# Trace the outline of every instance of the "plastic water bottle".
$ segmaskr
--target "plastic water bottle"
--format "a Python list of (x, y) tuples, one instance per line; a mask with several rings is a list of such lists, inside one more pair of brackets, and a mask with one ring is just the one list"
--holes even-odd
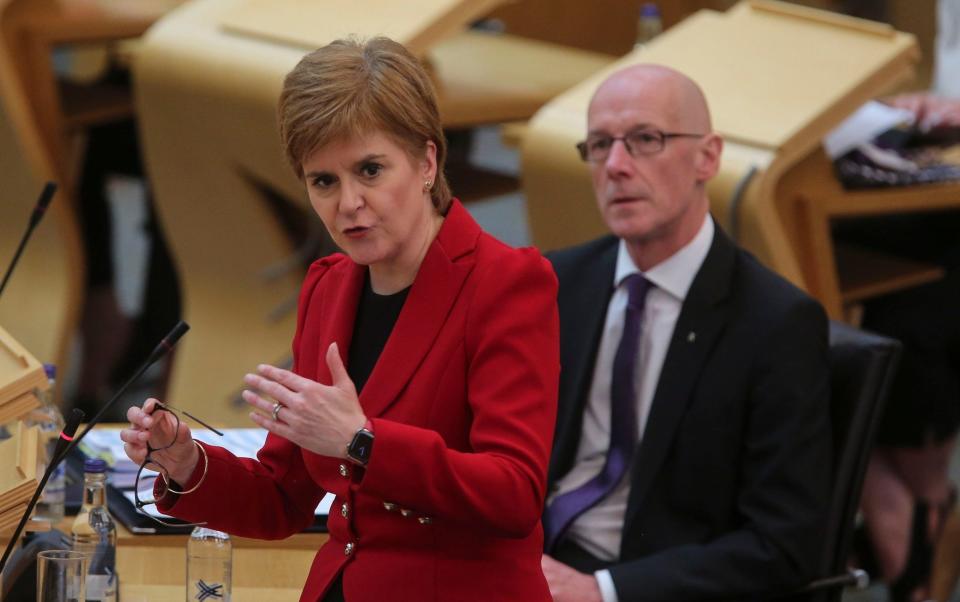
[(636, 49), (640, 48), (662, 32), (662, 22), (660, 12), (656, 4), (652, 2), (644, 2), (640, 8), (637, 31), (636, 41), (634, 47)]
[(117, 535), (115, 525), (108, 511), (105, 490), (107, 465), (103, 459), (94, 458), (85, 460), (84, 469), (84, 490), (82, 507), (73, 524), (72, 531), (72, 545), (74, 550), (88, 554), (89, 558), (86, 582), (86, 602), (117, 602), (118, 580), (116, 573), (116, 561)]
[(194, 527), (187, 545), (187, 578), (186, 601), (227, 601), (231, 600), (232, 544), (229, 534), (203, 527)]
[[(40, 407), (27, 414), (25, 421), (27, 426), (38, 426), (46, 442), (43, 453), (38, 462), (38, 470), (41, 474), (52, 460), (59, 436), (64, 426), (64, 417), (54, 401), (54, 392), (56, 369), (52, 364), (43, 364), (50, 387), (47, 391), (38, 393), (42, 403)], [(35, 517), (49, 521), (54, 527), (63, 520), (65, 512), (65, 461), (54, 470), (46, 484), (36, 507)]]

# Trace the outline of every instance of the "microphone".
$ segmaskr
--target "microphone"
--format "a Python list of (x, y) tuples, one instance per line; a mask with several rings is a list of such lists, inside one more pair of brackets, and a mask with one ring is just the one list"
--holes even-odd
[(39, 223), (51, 201), (57, 189), (57, 185), (53, 181), (47, 182), (40, 196), (29, 220), (28, 226), (15, 252), (10, 264), (0, 285), (0, 294), (1, 296), (13, 271), (32, 233)]
[(90, 430), (101, 420), (103, 415), (110, 409), (131, 384), (137, 380), (152, 364), (172, 350), (177, 341), (189, 330), (189, 325), (181, 319), (157, 345), (148, 357), (131, 377), (121, 387), (111, 398), (90, 420), (84, 430), (68, 444), (63, 455), (69, 453)]
[(94, 416), (79, 435), (74, 435), (85, 414), (78, 409), (74, 409), (57, 443), (56, 449), (38, 486), (20, 521), (19, 525), (8, 543), (0, 563), (0, 574), (1, 574), (13, 549), (15, 543), (19, 538), (25, 525), (29, 518), (51, 473), (79, 443), (83, 438), (101, 419), (104, 414), (151, 365), (169, 352), (180, 338), (189, 330), (189, 326), (180, 320), (161, 341), (138, 369)]
[(39, 223), (46, 210), (50, 204), (58, 186), (53, 181), (48, 181), (45, 185), (32, 214), (30, 219), (29, 226), (31, 229), (36, 227)]
[(158, 344), (147, 359), (147, 366), (153, 363), (172, 349), (178, 341), (189, 329), (189, 325), (181, 320), (173, 328)]

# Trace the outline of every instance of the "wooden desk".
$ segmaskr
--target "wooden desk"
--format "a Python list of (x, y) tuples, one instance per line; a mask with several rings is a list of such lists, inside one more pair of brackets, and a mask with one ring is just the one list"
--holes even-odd
[[(184, 585), (130, 585), (123, 583), (120, 589), (120, 597), (125, 602), (182, 602), (185, 596)], [(301, 588), (269, 588), (241, 587), (233, 586), (231, 601), (236, 602), (261, 602), (265, 600), (280, 602), (290, 601), (295, 602), (300, 598)]]
[(845, 191), (834, 175), (831, 160), (821, 151), (815, 151), (800, 162), (781, 179), (776, 194), (784, 223), (788, 225), (792, 246), (797, 257), (809, 292), (823, 303), (832, 319), (843, 319), (845, 307), (869, 298), (937, 280), (943, 276), (943, 270), (936, 266), (835, 244), (831, 235), (831, 223), (836, 219), (878, 215), (960, 208), (960, 183), (951, 183)]
[[(267, 541), (232, 537), (233, 549), (232, 580), (234, 598), (237, 602), (268, 600), (298, 600), (315, 553), (328, 538), (327, 534), (309, 534), (303, 533), (281, 541)], [(117, 568), (121, 581), (121, 599), (125, 601), (183, 601), (186, 578), (186, 548), (188, 535), (134, 535), (118, 524), (118, 545)]]

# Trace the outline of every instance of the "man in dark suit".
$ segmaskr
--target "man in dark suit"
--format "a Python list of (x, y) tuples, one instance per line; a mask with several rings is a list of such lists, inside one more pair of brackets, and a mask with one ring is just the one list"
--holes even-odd
[(750, 599), (791, 590), (812, 577), (824, 523), (831, 467), (828, 401), (827, 322), (821, 306), (734, 245), (709, 216), (705, 184), (718, 170), (723, 140), (713, 133), (704, 96), (695, 83), (675, 70), (641, 64), (616, 72), (601, 84), (590, 102), (587, 139), (578, 148), (591, 170), (598, 206), (612, 235), (550, 255), (559, 280), (562, 367), (558, 420), (549, 475), (550, 493), (544, 515), (546, 553), (542, 565), (556, 602), (728, 599)]

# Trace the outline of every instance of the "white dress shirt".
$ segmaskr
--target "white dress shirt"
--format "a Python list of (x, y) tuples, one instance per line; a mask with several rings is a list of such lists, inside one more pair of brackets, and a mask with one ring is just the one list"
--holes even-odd
[[(636, 371), (638, 447), (643, 435), (665, 357), (685, 297), (711, 246), (715, 228), (709, 215), (691, 242), (670, 257), (644, 273), (636, 267), (622, 239), (619, 244), (614, 283), (615, 289), (608, 306), (583, 419), (582, 432), (573, 467), (558, 483), (554, 497), (580, 487), (602, 471), (609, 445), (611, 412), (610, 393), (614, 357), (622, 335), (628, 293), (622, 281), (631, 274), (639, 273), (654, 285), (649, 291), (643, 313)], [(577, 518), (567, 531), (567, 537), (597, 558), (612, 562), (618, 558), (630, 485), (629, 470), (627, 475), (606, 498)], [(608, 570), (595, 572), (605, 602), (617, 602), (617, 594)]]
[(937, 4), (937, 34), (935, 39), (933, 90), (937, 94), (951, 98), (960, 99), (960, 0), (939, 0)]

